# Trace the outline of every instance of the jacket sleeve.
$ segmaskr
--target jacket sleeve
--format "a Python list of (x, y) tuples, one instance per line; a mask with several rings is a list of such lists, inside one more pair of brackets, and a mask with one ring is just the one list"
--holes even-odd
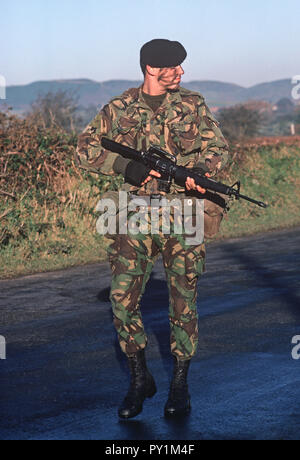
[(107, 175), (118, 175), (114, 170), (113, 165), (118, 155), (104, 149), (101, 145), (101, 138), (105, 136), (111, 139), (112, 137), (112, 124), (113, 116), (110, 104), (106, 104), (94, 119), (87, 127), (82, 134), (79, 135), (75, 158), (76, 162), (79, 167), (91, 172), (104, 174)]
[(198, 108), (199, 134), (201, 137), (201, 149), (197, 156), (195, 168), (201, 168), (205, 171), (210, 173), (213, 176), (219, 173), (228, 161), (228, 144), (221, 132), (218, 122), (209, 109), (203, 100)]

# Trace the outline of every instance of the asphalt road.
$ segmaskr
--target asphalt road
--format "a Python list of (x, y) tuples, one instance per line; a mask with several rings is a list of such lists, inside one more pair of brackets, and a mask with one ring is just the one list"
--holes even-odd
[(79, 267), (64, 271), (24, 277), (16, 280), (0, 281), (1, 334), (6, 340), (6, 360), (0, 360), (1, 391), (0, 396), (0, 439), (26, 439), (161, 440), (242, 439), (300, 439), (300, 358), (300, 350), (293, 349), (292, 338), (300, 333), (300, 228), (293, 230), (228, 241), (209, 245), (207, 259), (207, 272), (199, 282), (200, 343), (198, 352), (191, 365), (189, 381), (192, 398), (192, 413), (182, 420), (168, 420), (163, 417), (163, 407), (167, 397), (173, 362), (169, 353), (168, 299), (167, 288), (161, 262), (157, 263), (143, 300), (142, 310), (149, 339), (147, 354), (149, 367), (157, 382), (158, 392), (153, 399), (145, 402), (143, 413), (131, 420), (119, 421), (117, 414), (118, 405), (127, 391), (128, 377), (126, 361), (119, 349), (113, 328), (109, 300), (110, 271), (107, 264)]

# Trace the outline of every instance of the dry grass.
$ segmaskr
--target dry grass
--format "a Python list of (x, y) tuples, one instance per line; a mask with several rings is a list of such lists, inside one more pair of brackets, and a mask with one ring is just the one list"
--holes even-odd
[(8, 113), (0, 113), (0, 120), (0, 278), (49, 269), (50, 270), (89, 261), (97, 262), (104, 257), (104, 252), (101, 248), (101, 237), (95, 233), (96, 220), (95, 207), (102, 192), (115, 186), (114, 180), (96, 177), (79, 170), (74, 160), (74, 155), (77, 139), (75, 134), (69, 134), (55, 126), (46, 127), (30, 117), (22, 120)]
[[(95, 206), (104, 191), (119, 187), (119, 181), (100, 177), (95, 177), (79, 170), (74, 161), (74, 152), (77, 141), (75, 134), (67, 133), (56, 126), (46, 127), (33, 118), (22, 120), (8, 113), (0, 113), (0, 278), (6, 278), (37, 272), (58, 269), (80, 264), (95, 262), (105, 259), (103, 241), (96, 231), (96, 219)], [(231, 161), (219, 179), (229, 184), (241, 179), (244, 194), (269, 202), (269, 208), (265, 210), (244, 202), (234, 203), (227, 220), (223, 222), (219, 238), (238, 236), (300, 224), (300, 145), (288, 145), (284, 143), (273, 145), (250, 144), (236, 147), (231, 156)]]

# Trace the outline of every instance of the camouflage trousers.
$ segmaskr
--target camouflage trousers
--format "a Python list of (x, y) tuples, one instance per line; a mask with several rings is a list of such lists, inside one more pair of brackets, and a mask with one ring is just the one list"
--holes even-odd
[(162, 233), (156, 234), (114, 234), (107, 250), (112, 272), (112, 279), (110, 299), (112, 304), (114, 323), (122, 351), (129, 356), (146, 347), (147, 340), (140, 309), (140, 302), (155, 262), (159, 255), (162, 254), (169, 292), (170, 345), (172, 354), (180, 360), (190, 359), (196, 352), (198, 341), (198, 318), (196, 301), (197, 293), (197, 283), (199, 276), (205, 269), (205, 247), (203, 243), (198, 245), (187, 245), (184, 235), (171, 233), (167, 235)]

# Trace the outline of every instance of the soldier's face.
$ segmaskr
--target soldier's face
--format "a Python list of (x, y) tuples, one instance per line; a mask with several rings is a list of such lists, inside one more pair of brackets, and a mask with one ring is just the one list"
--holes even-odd
[(181, 77), (184, 73), (183, 69), (182, 69), (181, 65), (174, 67), (160, 68), (158, 74), (158, 81), (162, 87), (163, 86), (166, 90), (169, 89), (177, 89), (179, 86), (181, 81)]

